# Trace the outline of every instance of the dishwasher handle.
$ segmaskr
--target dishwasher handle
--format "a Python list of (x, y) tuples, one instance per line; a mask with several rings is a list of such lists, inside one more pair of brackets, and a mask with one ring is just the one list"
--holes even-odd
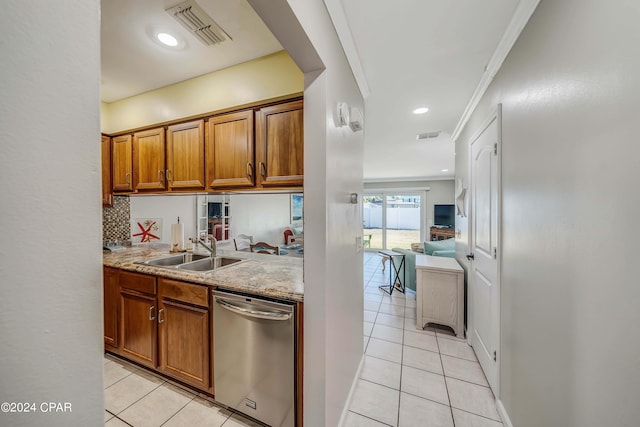
[(237, 306), (226, 300), (216, 296), (215, 300), (219, 304), (224, 308), (228, 310), (245, 316), (269, 320), (275, 320), (282, 321), (289, 320), (293, 313), (266, 311), (252, 310)]

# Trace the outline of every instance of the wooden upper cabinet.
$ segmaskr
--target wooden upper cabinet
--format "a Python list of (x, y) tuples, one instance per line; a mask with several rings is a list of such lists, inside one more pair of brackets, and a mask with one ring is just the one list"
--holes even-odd
[(156, 190), (165, 190), (165, 132), (164, 128), (157, 128), (139, 132), (134, 134), (133, 139), (134, 191)]
[(112, 154), (111, 158), (112, 166), (112, 172), (111, 176), (112, 182), (112, 187), (114, 192), (122, 191), (127, 192), (133, 191), (133, 179), (132, 172), (133, 168), (132, 151), (132, 139), (131, 135), (123, 135), (112, 138)]
[(112, 181), (111, 177), (112, 173), (111, 168), (111, 138), (105, 136), (101, 136), (102, 182), (102, 201), (103, 207), (109, 207), (113, 205), (112, 185)]
[(254, 114), (253, 109), (214, 117), (208, 120), (206, 148), (207, 186), (212, 189), (222, 188), (249, 187), (254, 185)]
[(204, 138), (204, 119), (191, 122), (178, 124), (167, 127), (167, 166), (165, 176), (169, 190), (192, 189), (204, 189), (205, 185)]
[(303, 163), (304, 158), (303, 153), (304, 140), (303, 121), (303, 101), (299, 100), (262, 108), (257, 112), (256, 143), (257, 185), (261, 187), (292, 186), (303, 186)]

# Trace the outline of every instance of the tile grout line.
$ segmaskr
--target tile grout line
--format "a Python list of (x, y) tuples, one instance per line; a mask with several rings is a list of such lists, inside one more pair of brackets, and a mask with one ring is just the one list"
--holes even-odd
[(172, 415), (159, 426), (162, 426), (164, 425), (168, 422), (173, 418), (181, 411), (199, 395), (196, 394), (186, 403)]

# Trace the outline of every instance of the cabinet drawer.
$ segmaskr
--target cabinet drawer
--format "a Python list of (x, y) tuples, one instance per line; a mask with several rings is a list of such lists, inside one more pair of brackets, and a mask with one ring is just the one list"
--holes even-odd
[(204, 307), (208, 307), (209, 296), (209, 287), (197, 285), (187, 283), (164, 278), (159, 278), (160, 293), (162, 298), (167, 298)]
[(120, 276), (120, 284), (121, 288), (125, 288), (149, 294), (156, 295), (156, 280), (155, 276), (152, 276), (129, 272), (121, 271)]

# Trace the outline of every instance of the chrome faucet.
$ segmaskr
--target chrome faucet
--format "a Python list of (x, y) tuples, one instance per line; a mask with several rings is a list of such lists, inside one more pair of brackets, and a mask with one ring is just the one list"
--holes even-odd
[(216, 257), (217, 255), (217, 240), (212, 235), (211, 239), (211, 243), (210, 248), (203, 239), (200, 238), (196, 241), (199, 243), (209, 251), (211, 257)]

